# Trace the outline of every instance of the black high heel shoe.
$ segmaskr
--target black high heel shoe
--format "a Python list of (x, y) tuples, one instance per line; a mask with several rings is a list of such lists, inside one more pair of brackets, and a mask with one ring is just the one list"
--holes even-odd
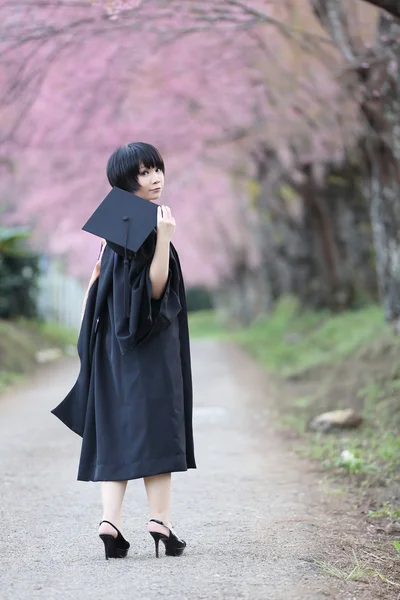
[(159, 558), (159, 544), (160, 540), (164, 543), (165, 547), (165, 554), (169, 556), (181, 556), (186, 546), (186, 542), (178, 538), (172, 529), (167, 526), (161, 521), (154, 519), (150, 519), (149, 524), (152, 522), (156, 523), (164, 527), (169, 530), (169, 535), (156, 531), (149, 530), (150, 535), (154, 538), (155, 546), (156, 557)]
[(98, 534), (104, 543), (105, 551), (105, 557), (107, 561), (110, 558), (123, 558), (127, 556), (128, 550), (130, 546), (129, 542), (125, 539), (117, 528), (110, 521), (104, 520), (99, 523), (99, 527), (103, 523), (107, 523), (113, 527), (118, 533), (117, 538), (109, 534)]

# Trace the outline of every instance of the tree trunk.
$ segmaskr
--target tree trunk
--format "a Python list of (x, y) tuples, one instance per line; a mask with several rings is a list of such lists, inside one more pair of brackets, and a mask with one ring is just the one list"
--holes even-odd
[[(362, 51), (349, 58), (348, 47), (354, 48), (346, 21), (343, 17), (343, 4), (341, 0), (310, 0), (317, 16), (345, 57), (352, 62), (356, 79), (363, 89), (363, 99), (360, 104), (360, 110), (368, 125), (366, 132), (367, 139), (365, 145), (370, 171), (370, 183), (368, 193), (370, 200), (370, 213), (376, 256), (376, 265), (379, 288), (386, 320), (397, 321), (400, 317), (400, 67), (400, 20), (395, 17), (399, 2), (382, 1), (370, 2), (388, 11), (380, 14), (377, 35), (377, 42), (374, 48)], [(346, 40), (346, 48), (337, 40)]]
[(254, 225), (260, 230), (254, 233), (253, 239), (261, 240), (263, 260), (262, 275), (267, 282), (270, 300), (275, 301), (282, 295), (288, 294), (297, 296), (303, 306), (315, 309), (326, 308), (336, 311), (360, 305), (364, 302), (377, 299), (377, 287), (372, 238), (368, 206), (363, 193), (362, 176), (356, 161), (337, 167), (326, 166), (326, 174), (323, 183), (316, 185), (310, 167), (303, 167), (304, 180), (300, 185), (293, 182), (290, 175), (280, 164), (276, 156), (270, 151), (264, 160), (267, 164), (259, 166), (259, 197), (255, 204), (258, 215)]
[(400, 316), (400, 22), (383, 13), (380, 18), (378, 35), (380, 40), (379, 53), (382, 60), (371, 62), (365, 80), (368, 95), (360, 108), (369, 125), (371, 133), (366, 146), (369, 162), (371, 182), (370, 189), (370, 212), (376, 255), (378, 282), (386, 320), (397, 321)]
[(376, 147), (370, 153), (371, 165), (370, 213), (376, 254), (376, 262), (379, 287), (384, 309), (386, 321), (394, 321), (399, 319), (400, 315), (400, 195), (399, 164), (394, 157)]

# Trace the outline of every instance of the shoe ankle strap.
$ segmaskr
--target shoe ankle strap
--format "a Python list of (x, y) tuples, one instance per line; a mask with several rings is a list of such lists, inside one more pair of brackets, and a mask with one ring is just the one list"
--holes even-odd
[(99, 527), (102, 523), (107, 523), (113, 527), (117, 532), (117, 533), (121, 535), (119, 530), (118, 529), (114, 524), (107, 520), (103, 520), (99, 523)]
[(163, 522), (159, 520), (155, 519), (150, 519), (149, 523), (150, 522), (154, 522), (167, 528), (168, 529), (170, 528)]

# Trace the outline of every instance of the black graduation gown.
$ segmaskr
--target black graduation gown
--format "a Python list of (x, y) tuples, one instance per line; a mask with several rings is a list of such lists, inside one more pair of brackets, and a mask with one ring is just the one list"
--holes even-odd
[(151, 299), (150, 263), (155, 250), (156, 232), (152, 233), (130, 263), (129, 273), (130, 319), (126, 319), (124, 312), (124, 275), (123, 258), (107, 245), (102, 258), (100, 276), (90, 289), (78, 341), (78, 351), (81, 363), (79, 375), (73, 388), (61, 403), (51, 412), (73, 431), (83, 438), (77, 479), (84, 481), (125, 480), (196, 468), (192, 427), (192, 386), (190, 353), (185, 290), (177, 251), (171, 243), (169, 274), (165, 290), (160, 300)]

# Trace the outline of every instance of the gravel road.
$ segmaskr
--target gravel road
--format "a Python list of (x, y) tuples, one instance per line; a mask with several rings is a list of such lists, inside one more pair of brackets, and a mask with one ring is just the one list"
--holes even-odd
[(123, 514), (124, 533), (132, 545), (127, 559), (105, 561), (103, 546), (96, 532), (101, 513), (99, 484), (76, 481), (80, 439), (48, 412), (65, 396), (77, 377), (78, 359), (67, 359), (39, 370), (34, 377), (3, 395), (0, 400), (0, 499), (1, 521), (0, 552), (0, 600), (7, 600), (128, 598), (142, 600), (165, 599), (205, 599), (320, 600), (339, 598), (311, 560), (324, 548), (323, 511), (318, 501), (317, 482), (305, 463), (289, 452), (275, 427), (272, 409), (274, 398), (266, 377), (254, 363), (238, 349), (229, 345), (207, 340), (192, 342), (195, 395), (195, 439), (198, 470), (173, 475), (173, 506), (172, 521), (177, 531), (189, 543), (184, 556), (155, 558), (153, 542), (145, 528), (148, 517), (143, 481), (131, 481), (128, 485)]

